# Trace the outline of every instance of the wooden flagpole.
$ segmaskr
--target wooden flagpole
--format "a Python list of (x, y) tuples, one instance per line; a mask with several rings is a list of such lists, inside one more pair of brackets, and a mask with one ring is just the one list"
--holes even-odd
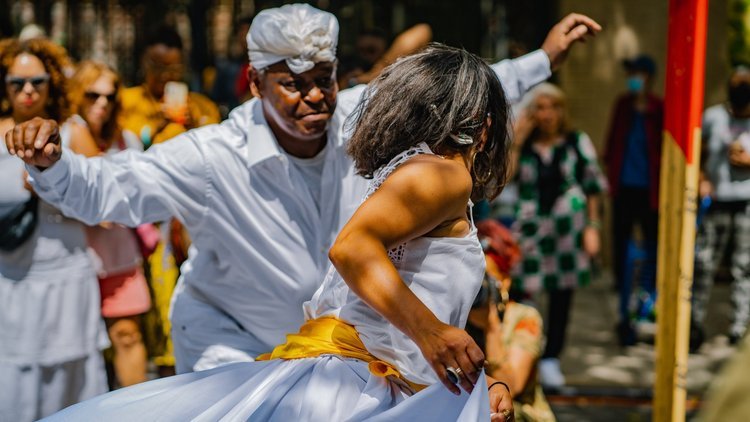
[(654, 390), (653, 421), (660, 422), (685, 420), (686, 382), (695, 234), (695, 218), (698, 195), (697, 191), (701, 143), (701, 122), (705, 65), (705, 51), (707, 16), (707, 0), (669, 0), (668, 52), (666, 83), (663, 149), (660, 187), (659, 242), (657, 284), (658, 297), (657, 301), (656, 376)]

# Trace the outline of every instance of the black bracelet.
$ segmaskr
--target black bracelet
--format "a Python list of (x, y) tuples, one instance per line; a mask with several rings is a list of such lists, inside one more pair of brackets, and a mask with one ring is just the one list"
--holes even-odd
[(510, 393), (510, 389), (508, 385), (504, 382), (500, 381), (497, 381), (493, 383), (488, 387), (488, 392), (493, 387), (496, 385), (500, 384), (504, 386), (508, 392), (509, 393)]

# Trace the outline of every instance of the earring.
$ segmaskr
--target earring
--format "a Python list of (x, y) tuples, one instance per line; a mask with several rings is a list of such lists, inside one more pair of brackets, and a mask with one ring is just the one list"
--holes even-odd
[(1, 100), (0, 103), (0, 113), (5, 114), (10, 111), (10, 103), (7, 98), (3, 98), (2, 102)]
[(492, 167), (490, 158), (489, 154), (485, 151), (478, 151), (474, 154), (472, 168), (475, 181), (478, 185), (484, 185), (488, 183), (492, 175)]

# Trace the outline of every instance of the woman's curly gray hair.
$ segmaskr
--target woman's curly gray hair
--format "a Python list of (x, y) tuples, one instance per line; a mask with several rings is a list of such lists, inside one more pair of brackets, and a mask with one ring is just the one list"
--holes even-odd
[(488, 164), (492, 170), (489, 178), (479, 181), (473, 171), (474, 198), (493, 198), (501, 192), (507, 177), (508, 143), (508, 121), (509, 109), (503, 89), (494, 71), (480, 58), (464, 50), (434, 43), (419, 53), (401, 59), (387, 68), (372, 82), (348, 124), (355, 126), (347, 151), (353, 157), (358, 174), (368, 177), (402, 151), (424, 141), (435, 153), (465, 152), (478, 142), (483, 131), (487, 131), (487, 139), (483, 151), (487, 153)]

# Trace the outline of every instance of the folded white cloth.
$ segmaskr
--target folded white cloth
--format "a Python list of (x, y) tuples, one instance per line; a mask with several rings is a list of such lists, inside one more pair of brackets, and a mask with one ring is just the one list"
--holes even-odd
[(312, 69), (316, 63), (335, 61), (339, 27), (337, 19), (333, 14), (322, 11), (306, 4), (293, 4), (261, 11), (254, 19), (247, 35), (248, 51), (250, 62), (256, 69), (262, 69), (280, 61), (285, 60), (288, 66), (293, 72), (298, 74)]

